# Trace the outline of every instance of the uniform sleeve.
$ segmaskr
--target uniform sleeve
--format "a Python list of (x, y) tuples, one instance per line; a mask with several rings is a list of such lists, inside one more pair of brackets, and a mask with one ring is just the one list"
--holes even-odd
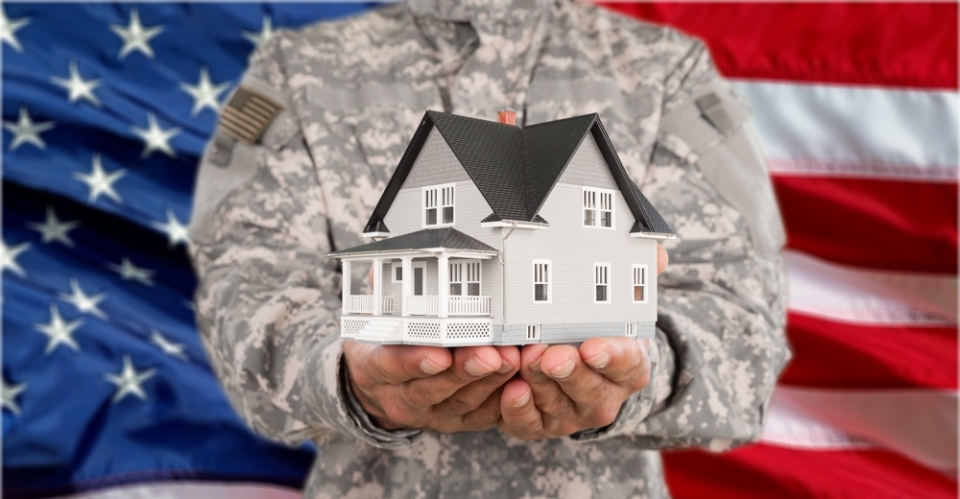
[(787, 291), (785, 268), (779, 252), (784, 242), (782, 223), (766, 165), (750, 125), (748, 106), (716, 72), (703, 45), (673, 32), (668, 43), (683, 48), (683, 57), (666, 79), (663, 114), (642, 190), (677, 233), (677, 240), (664, 243), (671, 261), (659, 280), (657, 331), (650, 348), (652, 372), (650, 385), (625, 403), (615, 423), (608, 427), (579, 436), (585, 440), (619, 437), (628, 438), (644, 449), (697, 446), (719, 451), (759, 438), (771, 395), (779, 374), (791, 356), (784, 332)]
[[(357, 408), (342, 375), (342, 344), (338, 332), (341, 278), (336, 260), (323, 258), (332, 248), (328, 234), (330, 218), (311, 155), (294, 112), (280, 49), (284, 34), (280, 34), (251, 57), (251, 64), (241, 83), (241, 89), (284, 108), (255, 143), (249, 146), (230, 137), (223, 112), (217, 132), (205, 151), (197, 182), (191, 230), (191, 254), (199, 280), (196, 301), (199, 328), (213, 366), (234, 408), (256, 431), (268, 437), (288, 443), (323, 439), (338, 434), (349, 434), (372, 445), (389, 448), (409, 444), (420, 432), (387, 432), (377, 429)], [(242, 131), (256, 128), (256, 114), (262, 107), (251, 111), (252, 122), (233, 122)]]

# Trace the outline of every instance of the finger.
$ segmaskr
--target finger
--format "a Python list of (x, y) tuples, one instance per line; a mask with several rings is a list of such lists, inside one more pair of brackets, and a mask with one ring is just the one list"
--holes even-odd
[(462, 416), (460, 427), (458, 431), (483, 431), (497, 425), (501, 413), (500, 409), (503, 389), (503, 384), (496, 389), (474, 410)]
[(500, 401), (500, 418), (498, 425), (505, 434), (522, 439), (536, 438), (543, 431), (543, 420), (542, 415), (533, 401), (533, 392), (531, 386), (522, 379), (513, 379), (504, 386)]
[(668, 265), (669, 261), (669, 257), (668, 254), (663, 246), (657, 243), (657, 274), (662, 273)]
[[(489, 399), (492, 394), (508, 381), (519, 371), (520, 363), (520, 356), (519, 349), (514, 346), (494, 347), (500, 356), (501, 366), (496, 372), (469, 383), (458, 390), (452, 395), (437, 405), (437, 413), (442, 417), (462, 416), (476, 410)], [(496, 407), (499, 409), (499, 402)]]
[[(453, 358), (448, 349), (438, 347), (403, 345), (381, 345), (352, 341), (344, 342), (344, 350), (353, 369), (352, 374), (366, 375), (373, 383), (394, 385), (415, 379), (433, 376), (450, 367)], [(359, 378), (357, 382), (363, 384)]]
[(583, 343), (580, 347), (580, 354), (584, 361), (593, 370), (599, 373), (617, 385), (630, 389), (631, 393), (645, 387), (649, 381), (650, 362), (643, 342), (630, 338), (591, 338)]
[(557, 383), (564, 394), (574, 402), (576, 413), (581, 416), (592, 413), (595, 407), (600, 405), (608, 395), (607, 390), (612, 384), (605, 376), (591, 369), (582, 361), (580, 352), (571, 345), (562, 345), (566, 348), (551, 348), (546, 351), (541, 359), (540, 365), (543, 372)]
[(533, 392), (534, 402), (539, 410), (543, 413), (545, 425), (552, 428), (554, 421), (565, 419), (575, 414), (573, 402), (560, 388), (556, 381), (544, 374), (541, 363), (547, 352), (553, 349), (559, 349), (561, 356), (563, 351), (576, 353), (576, 349), (570, 345), (528, 345), (521, 350), (522, 365), (521, 370), (521, 376), (530, 386)]
[[(405, 385), (403, 395), (406, 402), (412, 407), (421, 407), (437, 405), (449, 398), (459, 390), (470, 383), (483, 378), (500, 369), (502, 360), (497, 350), (491, 346), (480, 346), (478, 347), (462, 347), (454, 350), (452, 363), (449, 368), (433, 377), (412, 380)], [(477, 405), (484, 400), (480, 399)], [(466, 413), (469, 409), (460, 413)]]

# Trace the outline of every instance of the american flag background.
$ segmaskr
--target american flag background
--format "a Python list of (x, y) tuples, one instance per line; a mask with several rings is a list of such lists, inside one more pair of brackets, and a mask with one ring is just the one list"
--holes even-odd
[[(195, 329), (191, 300), (195, 282), (185, 251), (196, 165), (222, 106), (243, 73), (250, 52), (279, 29), (360, 13), (377, 3), (228, 4), (224, 3), (65, 4), (5, 2), (2, 6), (3, 163), (2, 302), (3, 493), (5, 497), (295, 498), (317, 449), (287, 449), (253, 435), (232, 411), (210, 368)], [(788, 332), (795, 354), (773, 397), (762, 442), (721, 455), (694, 450), (665, 452), (667, 481), (676, 498), (957, 498), (957, 320), (958, 14), (957, 3), (617, 3), (604, 6), (627, 15), (670, 25), (706, 41), (720, 71), (736, 85), (753, 107), (755, 128), (768, 161), (788, 233), (787, 259), (791, 282)]]

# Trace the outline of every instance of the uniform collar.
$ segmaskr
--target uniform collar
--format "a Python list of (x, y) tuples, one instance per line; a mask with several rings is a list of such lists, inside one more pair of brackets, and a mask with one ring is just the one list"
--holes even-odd
[(470, 22), (475, 25), (480, 24), (486, 24), (492, 21), (510, 23), (514, 21), (522, 22), (535, 16), (536, 11), (545, 9), (554, 4), (557, 0), (408, 0), (409, 9), (417, 16), (424, 16), (451, 21), (461, 21)]

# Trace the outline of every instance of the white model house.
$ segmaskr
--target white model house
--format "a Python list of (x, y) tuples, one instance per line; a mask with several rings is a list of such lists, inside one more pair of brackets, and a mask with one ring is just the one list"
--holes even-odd
[(512, 111), (500, 112), (500, 123), (428, 110), (364, 230), (364, 235), (376, 241), (329, 254), (342, 261), (344, 275), (350, 275), (351, 263), (373, 263), (373, 295), (353, 295), (348, 279), (344, 279), (341, 333), (344, 338), (377, 342), (453, 346), (577, 342), (596, 336), (653, 336), (657, 308), (656, 240), (676, 236), (627, 175), (596, 113), (524, 127), (514, 126)]

